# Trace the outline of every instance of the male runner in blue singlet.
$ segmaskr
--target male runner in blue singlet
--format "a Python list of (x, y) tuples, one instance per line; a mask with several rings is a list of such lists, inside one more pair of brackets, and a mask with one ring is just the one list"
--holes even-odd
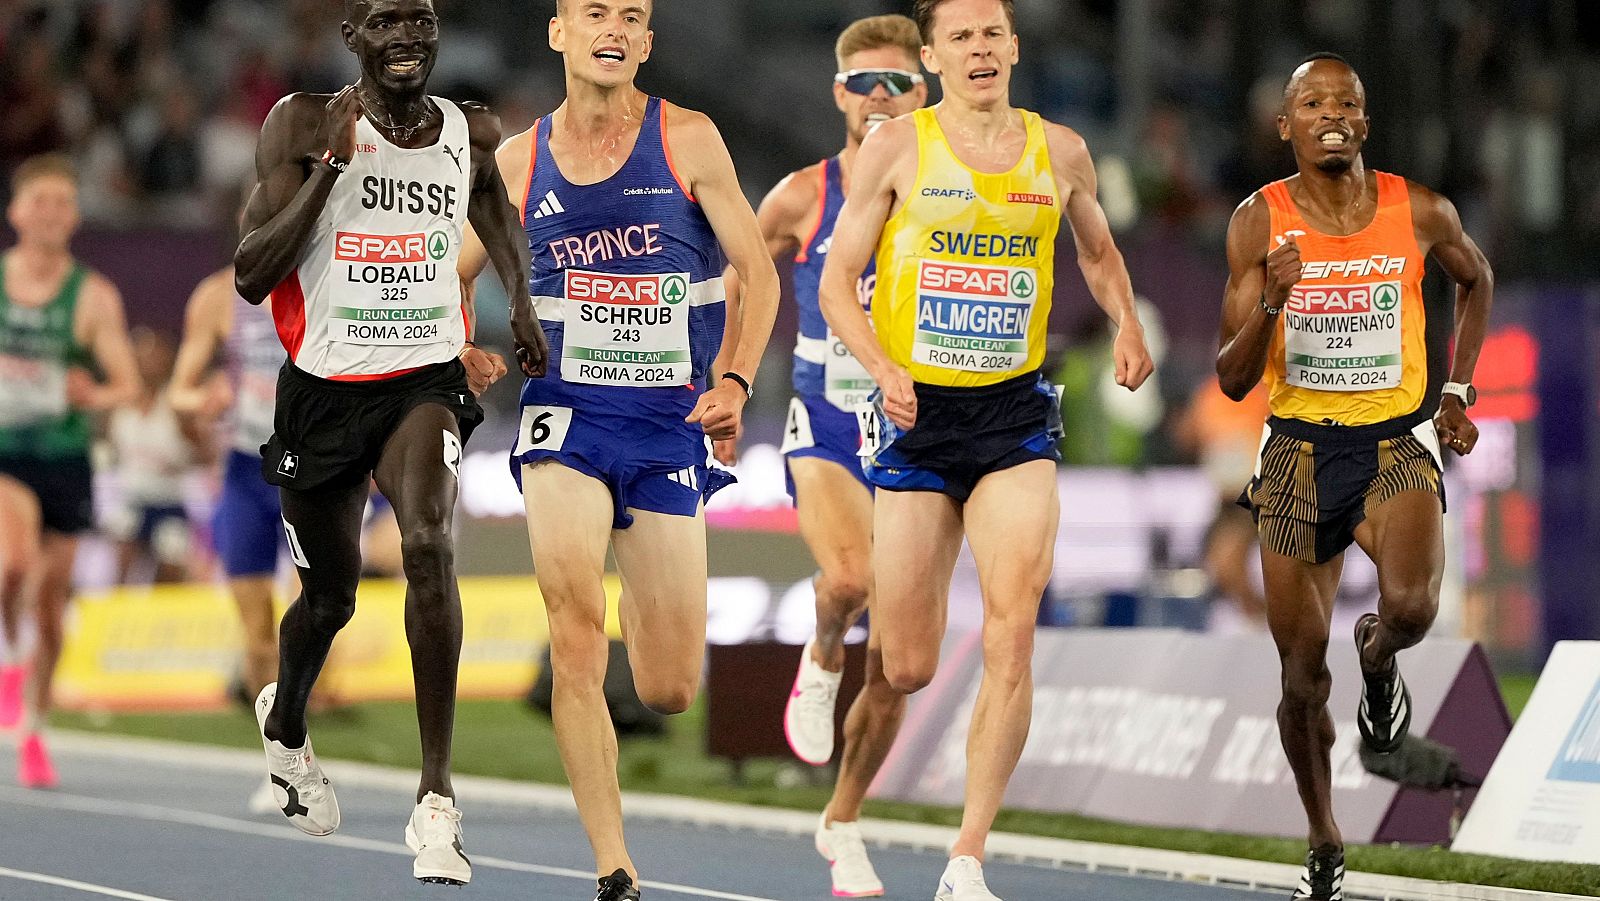
[[(608, 544), (613, 549), (624, 582), (620, 617), (639, 696), (651, 708), (675, 714), (690, 706), (701, 680), (706, 628), (706, 553), (702, 501), (727, 475), (708, 468), (707, 441), (733, 438), (772, 327), (778, 298), (777, 276), (718, 130), (707, 117), (642, 93), (633, 81), (651, 51), (650, 0), (560, 0), (549, 28), (550, 46), (564, 57), (567, 95), (564, 105), (500, 148), (501, 174), (521, 210), (533, 259), (529, 289), (551, 344), (551, 374), (524, 384), (522, 419), (512, 462), (525, 496), (533, 556), (549, 618), (554, 676), (553, 714), (560, 753), (598, 865), (601, 901), (637, 899), (637, 872), (624, 844), (616, 765), (617, 747), (602, 688), (608, 655), (603, 577)], [(744, 288), (738, 345), (724, 348), (724, 260), (737, 270)], [(482, 269), (482, 254), (470, 245), (460, 264), (464, 282)]]

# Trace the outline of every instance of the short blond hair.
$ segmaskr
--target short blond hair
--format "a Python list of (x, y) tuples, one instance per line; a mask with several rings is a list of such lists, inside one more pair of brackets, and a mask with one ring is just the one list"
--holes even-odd
[(913, 61), (919, 59), (922, 42), (916, 23), (905, 15), (889, 14), (861, 19), (853, 23), (841, 34), (836, 43), (836, 54), (839, 71), (845, 71), (849, 58), (859, 52), (887, 47), (903, 49)]
[(59, 153), (50, 153), (27, 158), (14, 170), (11, 180), (11, 190), (14, 197), (28, 184), (41, 178), (50, 177), (60, 177), (76, 185), (78, 176), (76, 167), (69, 156)]

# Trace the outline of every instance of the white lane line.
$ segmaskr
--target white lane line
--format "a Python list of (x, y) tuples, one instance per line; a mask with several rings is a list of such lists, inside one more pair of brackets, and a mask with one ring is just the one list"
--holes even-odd
[[(67, 811), (167, 823), (264, 838), (304, 842), (407, 857), (415, 856), (403, 844), (336, 834), (318, 837), (308, 835), (289, 825), (276, 826), (212, 814), (147, 804), (119, 801), (51, 792), (47, 795), (24, 789), (0, 787), (0, 799), (11, 803), (54, 811)], [(473, 864), (496, 869), (578, 880), (592, 884), (596, 878), (591, 872), (529, 863), (473, 854)], [(641, 888), (721, 901), (778, 901), (773, 899), (676, 884), (645, 880), (640, 883)], [(125, 896), (142, 901), (146, 896)]]
[[(1257, 891), (1287, 891), (1297, 885), (1303, 866), (1194, 853), (994, 832), (988, 842), (989, 859), (1139, 878), (1221, 885)], [(816, 827), (816, 813), (704, 800), (689, 797), (629, 792), (622, 796), (628, 816), (703, 827), (719, 827), (759, 835), (788, 837), (808, 842)], [(259, 780), (262, 767), (260, 752), (180, 742), (65, 731), (54, 734), (54, 750), (161, 766), (239, 773)], [(1347, 896), (1388, 901), (1583, 901), (1587, 897), (1349, 872), (1343, 885)], [(570, 792), (565, 786), (541, 785), (487, 777), (457, 776), (452, 780), (460, 796), (479, 802), (576, 813)], [(899, 847), (942, 856), (959, 835), (956, 828), (908, 822), (863, 818), (860, 825), (878, 847)], [(325, 760), (337, 784), (411, 793), (416, 789), (416, 772), (378, 765)]]
[(130, 901), (173, 901), (167, 899), (49, 875), (0, 867), (0, 878), (9, 878), (66, 888), (83, 892)]

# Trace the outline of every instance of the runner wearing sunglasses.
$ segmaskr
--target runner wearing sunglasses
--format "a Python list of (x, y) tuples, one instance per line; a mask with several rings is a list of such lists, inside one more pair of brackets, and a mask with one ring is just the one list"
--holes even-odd
[[(793, 367), (793, 391), (782, 448), (787, 462), (789, 490), (797, 503), (801, 532), (820, 570), (815, 577), (817, 628), (807, 644), (785, 713), (785, 733), (796, 756), (814, 766), (826, 765), (834, 754), (836, 701), (845, 662), (844, 636), (866, 611), (871, 596), (872, 494), (856, 454), (861, 440), (852, 409), (866, 401), (874, 386), (870, 375), (828, 328), (819, 308), (818, 285), (861, 142), (875, 125), (923, 106), (927, 93), (918, 63), (921, 41), (914, 21), (901, 15), (883, 15), (854, 22), (838, 38), (834, 99), (846, 122), (846, 144), (838, 154), (787, 176), (764, 199), (757, 216), (770, 254), (794, 260), (794, 289), (801, 319)], [(819, 821), (815, 847), (830, 863), (833, 893), (841, 897), (882, 896), (884, 889), (870, 862), (857, 823), (866, 790), (889, 751), (904, 713), (905, 698), (888, 686), (875, 634), (869, 641), (865, 688), (850, 707), (836, 792)], [(855, 296), (864, 307), (871, 303), (876, 267), (854, 270)], [(731, 460), (731, 441), (718, 451)]]

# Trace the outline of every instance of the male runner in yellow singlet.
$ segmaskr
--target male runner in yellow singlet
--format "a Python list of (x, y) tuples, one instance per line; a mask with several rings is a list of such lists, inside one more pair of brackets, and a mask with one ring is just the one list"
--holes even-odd
[[(1090, 291), (1119, 328), (1114, 354), (1118, 383), (1135, 390), (1153, 371), (1125, 267), (1096, 198), (1094, 166), (1080, 135), (1009, 104), (1009, 78), (1019, 54), (1012, 5), (1006, 0), (918, 0), (914, 13), (922, 33), (924, 65), (943, 79), (944, 102), (879, 126), (863, 143), (821, 282), (821, 305), (828, 323), (879, 385), (877, 409), (864, 415), (862, 454), (875, 487), (874, 612), (887, 680), (900, 691), (917, 691), (933, 678), (946, 618), (945, 599), (963, 534), (973, 550), (984, 595), (984, 671), (968, 743), (966, 802), (962, 827), (935, 896), (940, 901), (995, 901), (984, 882), (981, 864), (986, 839), (1029, 730), (1032, 696), (1031, 657), (1037, 608), (1051, 569), (1059, 512), (1055, 468), (1060, 416), (1054, 392), (1040, 378), (1054, 273), (1053, 247), (1062, 215), (1069, 219)], [(856, 296), (856, 280), (876, 250), (878, 271), (870, 322)]]
[[(1462, 455), (1471, 452), (1478, 434), (1465, 412), (1476, 397), (1470, 383), (1485, 333), (1493, 290), (1489, 263), (1462, 227), (1451, 202), (1405, 178), (1366, 169), (1360, 153), (1368, 132), (1363, 85), (1346, 61), (1331, 54), (1315, 54), (1295, 70), (1286, 87), (1279, 136), (1293, 148), (1299, 174), (1262, 188), (1237, 208), (1228, 232), (1229, 281), (1224, 303), (1217, 370), (1224, 393), (1239, 401), (1266, 375), (1272, 409), (1254, 480), (1243, 499), (1258, 519), (1269, 621), (1281, 658), (1283, 695), (1277, 714), (1281, 736), (1308, 817), (1310, 852), (1295, 899), (1341, 901), (1344, 866), (1342, 839), (1331, 809), (1330, 751), (1336, 731), (1326, 706), (1332, 682), (1325, 660), (1330, 618), (1345, 551), (1353, 540), (1375, 561), (1379, 576), (1379, 612), (1359, 618), (1355, 633), (1365, 685), (1356, 718), (1364, 744), (1382, 754), (1396, 750), (1410, 725), (1410, 699), (1396, 665), (1396, 652), (1419, 643), (1435, 619), (1443, 562), (1441, 444)], [(1457, 283), (1455, 352), (1448, 383), (1443, 379), (1450, 313), (1426, 308), (1422, 292), (1424, 261), (1431, 255)]]

